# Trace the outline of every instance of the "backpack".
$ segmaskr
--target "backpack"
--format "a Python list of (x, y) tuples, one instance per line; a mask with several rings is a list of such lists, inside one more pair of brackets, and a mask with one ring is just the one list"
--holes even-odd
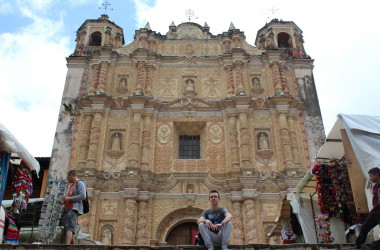
[[(83, 214), (85, 214), (89, 212), (89, 204), (87, 190), (86, 191), (86, 196), (84, 200), (82, 200), (83, 210)], [(85, 184), (84, 180), (81, 179), (81, 180), (78, 181), (83, 181)]]

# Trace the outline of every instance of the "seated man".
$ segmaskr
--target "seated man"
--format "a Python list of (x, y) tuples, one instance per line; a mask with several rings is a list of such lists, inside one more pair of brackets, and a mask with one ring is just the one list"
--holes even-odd
[(232, 219), (232, 215), (228, 212), (226, 208), (219, 207), (219, 203), (220, 199), (218, 191), (213, 190), (209, 192), (209, 200), (211, 204), (211, 208), (204, 210), (201, 216), (197, 222), (199, 231), (201, 234), (204, 241), (205, 245), (208, 250), (213, 250), (215, 246), (222, 246), (222, 250), (228, 250), (228, 243), (231, 231), (232, 225), (230, 221)]

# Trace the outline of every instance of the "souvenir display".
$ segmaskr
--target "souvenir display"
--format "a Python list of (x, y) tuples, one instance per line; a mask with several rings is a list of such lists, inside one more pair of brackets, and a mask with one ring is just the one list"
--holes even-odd
[(334, 237), (331, 236), (330, 222), (330, 218), (329, 215), (325, 214), (321, 214), (315, 219), (317, 227), (318, 237), (318, 243), (331, 243), (334, 241)]
[(47, 187), (46, 192), (41, 210), (41, 215), (39, 223), (39, 229), (40, 241), (46, 244), (51, 244), (54, 240), (58, 231), (59, 223), (62, 216), (63, 207), (56, 202), (63, 197), (66, 190), (66, 185), (67, 181), (65, 180), (50, 179)]

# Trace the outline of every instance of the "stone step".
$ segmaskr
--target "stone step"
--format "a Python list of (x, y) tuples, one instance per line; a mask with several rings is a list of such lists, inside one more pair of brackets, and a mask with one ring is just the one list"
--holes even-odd
[[(33, 249), (44, 250), (111, 250), (201, 250), (206, 249), (202, 246), (187, 245), (167, 246), (120, 246), (98, 245), (74, 245), (52, 244), (0, 244), (0, 249), (13, 250)], [(256, 244), (250, 245), (232, 245), (228, 247), (232, 250), (285, 250), (283, 249), (292, 250), (334, 250), (332, 249), (346, 250), (353, 249), (353, 244), (302, 244), (280, 245)], [(215, 248), (215, 250), (219, 250), (221, 249)]]

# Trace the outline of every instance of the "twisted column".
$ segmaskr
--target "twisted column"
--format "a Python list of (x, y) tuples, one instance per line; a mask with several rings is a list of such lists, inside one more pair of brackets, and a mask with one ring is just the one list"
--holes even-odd
[(80, 166), (84, 166), (86, 163), (87, 158), (89, 149), (89, 145), (91, 132), (91, 128), (93, 119), (93, 115), (91, 114), (86, 114), (84, 120), (83, 129), (81, 137), (80, 144), (78, 164)]
[(106, 85), (107, 76), (108, 68), (108, 62), (104, 61), (102, 63), (101, 61), (101, 66), (100, 71), (98, 85), (96, 91), (96, 92), (100, 93), (104, 93)]
[(244, 243), (243, 221), (242, 210), (242, 206), (240, 201), (236, 201), (232, 203), (233, 211), (233, 218), (232, 222), (233, 226), (233, 231), (232, 229), (233, 236), (231, 240), (233, 245), (243, 245)]
[[(91, 133), (90, 137), (89, 148), (87, 158), (87, 167), (95, 167), (98, 153), (99, 141), (100, 132), (100, 128), (102, 120), (102, 113), (98, 112), (96, 112), (93, 119), (91, 129)], [(99, 170), (100, 172), (100, 169), (96, 169)]]
[(142, 138), (142, 148), (141, 165), (141, 169), (146, 170), (150, 169), (149, 168), (149, 164), (151, 160), (152, 153), (151, 146), (151, 129), (152, 125), (151, 122), (152, 114), (145, 114), (144, 117), (144, 124)]
[(148, 65), (147, 70), (147, 75), (145, 85), (145, 95), (150, 96), (152, 95), (151, 90), (152, 92), (153, 75), (153, 67), (152, 65)]
[(237, 134), (236, 117), (230, 114), (228, 123), (229, 129), (229, 136), (231, 155), (231, 165), (233, 170), (239, 170), (240, 157), (239, 156), (238, 138)]
[(147, 233), (147, 216), (148, 218), (147, 209), (147, 205), (148, 205), (147, 201), (143, 200), (145, 201), (139, 201), (138, 204), (138, 216), (136, 237), (137, 239), (136, 244), (141, 245), (146, 245), (148, 244)]
[(293, 161), (295, 165), (300, 165), (300, 160), (299, 151), (295, 129), (294, 120), (293, 116), (289, 116), (288, 119), (289, 130), (290, 144), (292, 155)]
[(255, 204), (254, 200), (249, 199), (244, 201), (245, 212), (246, 217), (245, 240), (245, 244), (252, 244), (257, 243), (257, 231), (258, 225), (256, 217)]
[(281, 79), (279, 67), (277, 63), (273, 63), (272, 66), (272, 74), (274, 83), (275, 95), (278, 96), (283, 92), (281, 84)]
[(124, 225), (120, 226), (123, 233), (122, 236), (122, 240), (123, 244), (129, 245), (133, 245), (135, 243), (135, 239), (136, 217), (136, 200), (134, 199), (127, 198), (125, 201)]
[(236, 83), (237, 93), (245, 92), (244, 89), (244, 82), (242, 68), (242, 63), (240, 62), (238, 63), (236, 63), (235, 68)]
[(130, 155), (130, 159), (129, 162), (130, 162), (132, 166), (138, 166), (136, 165), (140, 162), (141, 152), (140, 132), (140, 129), (141, 115), (139, 112), (135, 112), (133, 115), (133, 120), (131, 130), (130, 143), (130, 147), (129, 151)]
[(88, 89), (89, 94), (94, 94), (95, 90), (96, 91), (98, 83), (100, 67), (99, 64), (93, 64), (92, 67), (91, 81), (90, 85), (89, 90)]
[(136, 89), (136, 93), (142, 94), (143, 92), (143, 88), (145, 80), (145, 63), (143, 62), (138, 62), (137, 65), (137, 78)]
[(292, 155), (290, 143), (289, 130), (288, 132), (287, 118), (286, 114), (282, 113), (281, 112), (278, 116), (280, 128), (280, 134), (282, 147), (284, 160), (284, 164), (288, 167), (292, 165)]
[(234, 94), (234, 83), (233, 74), (232, 65), (228, 65), (227, 67), (226, 65), (227, 83), (227, 96), (233, 96)]
[(248, 123), (247, 114), (243, 112), (239, 114), (240, 126), (240, 142), (241, 154), (243, 166), (250, 166), (251, 164), (250, 144), (250, 138), (248, 128)]
[(279, 68), (281, 80), (281, 86), (283, 91), (287, 96), (289, 93), (289, 92), (286, 76), (286, 70), (284, 66), (282, 65), (281, 64)]

